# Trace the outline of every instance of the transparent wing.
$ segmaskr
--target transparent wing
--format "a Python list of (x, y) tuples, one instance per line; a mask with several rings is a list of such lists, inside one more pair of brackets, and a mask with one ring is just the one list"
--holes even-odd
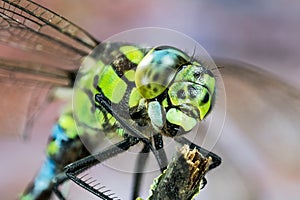
[(49, 99), (46, 98), (50, 90), (54, 87), (72, 87), (74, 74), (70, 71), (55, 68), (55, 67), (42, 64), (33, 63), (22, 61), (4, 59), (0, 59), (0, 82), (1, 86), (0, 93), (1, 97), (0, 101), (1, 109), (0, 119), (1, 135), (6, 134), (22, 134), (23, 136), (27, 136), (32, 127), (34, 121), (38, 113), (42, 107), (47, 105)]
[[(51, 11), (31, 1), (25, 0), (2, 0), (0, 3), (0, 42), (6, 45), (16, 47), (23, 50), (27, 50), (33, 54), (39, 53), (46, 54), (49, 60), (48, 56), (65, 63), (58, 66), (62, 69), (65, 65), (72, 66), (76, 69), (79, 67), (82, 57), (88, 54), (99, 42), (88, 33), (71, 22)], [(30, 130), (33, 122), (38, 112), (42, 106), (46, 104), (46, 97), (50, 89), (54, 87), (61, 86), (68, 87), (72, 86), (73, 80), (75, 75), (73, 71), (62, 70), (46, 64), (39, 64), (31, 62), (0, 59), (0, 80), (1, 84), (0, 95), (6, 98), (1, 98), (1, 110), (5, 111), (0, 115), (1, 123), (0, 125), (2, 134), (10, 133), (19, 134)]]
[(56, 68), (55, 67), (43, 64), (29, 62), (12, 60), (0, 58), (0, 82), (8, 82), (10, 81), (33, 85), (38, 84), (41, 88), (47, 85), (56, 86), (68, 87), (72, 86), (72, 81), (75, 72), (65, 70)]
[(0, 41), (6, 44), (12, 45), (21, 48), (37, 52), (47, 53), (63, 60), (69, 61), (73, 64), (79, 64), (82, 57), (88, 54), (99, 42), (88, 33), (71, 22), (51, 11), (29, 0), (2, 0), (0, 3)]
[[(227, 61), (219, 65), (224, 67), (221, 71), (225, 83), (227, 100), (227, 109), (228, 117), (233, 120), (242, 133), (248, 136), (257, 145), (266, 159), (272, 162), (275, 160), (280, 160), (282, 164), (294, 170), (300, 169), (300, 159), (295, 153), (299, 147), (300, 136), (299, 132), (300, 128), (300, 91), (296, 88), (286, 83), (270, 73), (261, 70), (254, 66), (248, 65), (237, 61), (233, 62)], [(283, 152), (286, 156), (282, 156)]]
[[(220, 69), (225, 86), (227, 99), (227, 113), (225, 125), (222, 134), (214, 151), (218, 152), (223, 159), (223, 165), (217, 170), (218, 181), (214, 182), (217, 185), (209, 185), (217, 190), (211, 199), (253, 199), (253, 195), (255, 195), (254, 199), (295, 199), (299, 194), (296, 189), (299, 185), (300, 179), (299, 175), (300, 163), (299, 152), (300, 136), (299, 132), (300, 128), (300, 91), (291, 85), (287, 84), (279, 78), (254, 66), (237, 61), (227, 60), (221, 60), (216, 62)], [(226, 192), (222, 188), (226, 184)]]

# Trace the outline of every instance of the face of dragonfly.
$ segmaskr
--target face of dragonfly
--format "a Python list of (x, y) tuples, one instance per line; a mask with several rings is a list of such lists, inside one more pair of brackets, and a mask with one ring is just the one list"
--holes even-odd
[[(197, 122), (203, 120), (208, 114), (212, 107), (214, 101), (215, 89), (215, 78), (211, 71), (196, 61), (190, 62), (191, 58), (181, 51), (175, 48), (166, 46), (153, 48), (138, 64), (135, 75), (135, 82), (141, 96), (148, 100), (156, 99), (160, 99), (162, 108), (158, 109), (165, 109), (163, 118), (169, 123), (182, 128), (186, 133), (196, 126)], [(153, 115), (149, 111), (149, 116), (152, 122), (153, 126), (162, 127), (160, 124), (161, 120), (155, 123), (155, 121), (158, 111), (153, 110)], [(175, 135), (178, 133), (170, 134), (169, 135)], [(152, 108), (149, 106), (148, 110)]]
[[(127, 27), (137, 26), (146, 20), (152, 25), (173, 27), (182, 32), (195, 36), (198, 41), (204, 41), (205, 45), (213, 54), (245, 60), (280, 75), (280, 79), (266, 72), (262, 73), (260, 69), (242, 63), (221, 61), (216, 63), (221, 67), (225, 67), (221, 71), (225, 83), (227, 98), (227, 119), (222, 136), (214, 150), (221, 153), (225, 164), (209, 180), (209, 186), (202, 193), (203, 197), (212, 197), (212, 199), (296, 199), (297, 184), (299, 180), (298, 171), (300, 162), (298, 157), (299, 145), (299, 82), (297, 77), (299, 73), (298, 63), (299, 47), (295, 42), (298, 38), (299, 29), (296, 10), (299, 6), (298, 2), (272, 1), (267, 1), (262, 4), (258, 1), (249, 3), (247, 7), (237, 2), (227, 5), (216, 4), (217, 1), (187, 4), (170, 2), (144, 2), (142, 7), (136, 3), (134, 8), (130, 3), (125, 2), (120, 5), (100, 2), (97, 7), (93, 1), (84, 3), (84, 7), (90, 5), (88, 9), (83, 9), (83, 4), (72, 1), (63, 1), (67, 6), (61, 6), (61, 1), (50, 1), (54, 4), (58, 4), (58, 8), (51, 7), (62, 15), (66, 15), (83, 25), (86, 19), (90, 19), (94, 23), (85, 24), (86, 29), (93, 32), (99, 38), (104, 38)], [(20, 162), (24, 163), (23, 169), (29, 174), (8, 173), (4, 178), (3, 187), (8, 189), (7, 185), (11, 184), (15, 190), (2, 192), (4, 198), (9, 199), (20, 191), (36, 171), (40, 163), (38, 159), (31, 159), (26, 156), (43, 157), (36, 152), (43, 152), (45, 140), (51, 127), (48, 116), (56, 109), (49, 108), (42, 111), (41, 116), (42, 124), (35, 124), (35, 131), (29, 145), (19, 141), (2, 138), (1, 145), (4, 149), (2, 158), (7, 158), (3, 165), (3, 171), (10, 172), (13, 166)], [(5, 105), (3, 111), (1, 128), (10, 122), (10, 127), (17, 128), (17, 117), (25, 118), (29, 102), (37, 97), (36, 86), (30, 89), (21, 82), (15, 82), (7, 89), (1, 88), (1, 105)], [(119, 22), (109, 20), (118, 17), (125, 21), (120, 28)], [(101, 18), (109, 22), (109, 29), (102, 29), (108, 25), (102, 23)], [(171, 10), (173, 14), (169, 17), (163, 10)], [(13, 48), (10, 55), (20, 55)], [(130, 179), (122, 174), (117, 178)], [(81, 14), (85, 10), (84, 17), (79, 17), (79, 9)], [(127, 190), (122, 191), (117, 188), (118, 192), (127, 194)], [(4, 50), (1, 54), (7, 56), (8, 51)], [(16, 56), (20, 59), (27, 58), (27, 53), (25, 57)], [(165, 16), (158, 17), (157, 13), (161, 13)], [(28, 47), (29, 43), (25, 42), (23, 46)], [(22, 103), (19, 95), (22, 90)], [(282, 79), (290, 81), (287, 85)], [(59, 48), (54, 48), (50, 45), (57, 53)], [(95, 30), (95, 23), (100, 30)], [(8, 133), (16, 133), (14, 129)], [(202, 141), (195, 139), (201, 145)], [(83, 195), (75, 189), (78, 195)], [(46, 47), (43, 42), (41, 47)], [(19, 40), (16, 44), (22, 44)], [(146, 194), (149, 188), (145, 188)], [(15, 85), (19, 86), (17, 91)], [(258, 176), (253, 177), (253, 173)], [(123, 188), (124, 184), (118, 188)]]

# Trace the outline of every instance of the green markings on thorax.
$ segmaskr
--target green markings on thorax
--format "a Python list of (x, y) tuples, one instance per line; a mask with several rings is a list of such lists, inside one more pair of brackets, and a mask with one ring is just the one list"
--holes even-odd
[(103, 71), (99, 77), (98, 85), (101, 89), (103, 93), (108, 99), (114, 103), (119, 103), (123, 98), (126, 92), (128, 87), (127, 82), (134, 82), (135, 78), (135, 69), (133, 69), (141, 60), (144, 56), (143, 51), (134, 46), (121, 46), (119, 50), (121, 54), (113, 61), (112, 65), (105, 66)]
[(135, 46), (125, 45), (127, 46), (121, 46), (120, 48), (120, 52), (122, 52), (127, 58), (130, 62), (137, 64), (144, 58), (144, 54), (143, 51)]
[(101, 74), (104, 68), (105, 64), (100, 60), (96, 61), (90, 57), (86, 57), (82, 65), (76, 81), (76, 85), (74, 88), (73, 100), (74, 116), (78, 123), (90, 128), (91, 129), (102, 129), (102, 123), (98, 121), (95, 115), (96, 110), (94, 106), (94, 96), (97, 92), (95, 85), (95, 80), (98, 76), (98, 74)]
[[(120, 135), (123, 135), (123, 130), (117, 128), (115, 118), (108, 113), (103, 107), (101, 110), (101, 105), (98, 105), (100, 109), (95, 109), (95, 95), (99, 92), (98, 88), (112, 103), (117, 104), (123, 103), (123, 101), (128, 102), (128, 106), (137, 104), (141, 97), (134, 86), (135, 74), (135, 68), (140, 61), (144, 56), (144, 51), (135, 46), (129, 45), (107, 43), (100, 52), (108, 54), (94, 57), (92, 55), (87, 57), (84, 61), (81, 67), (78, 80), (77, 79), (73, 100), (74, 98), (75, 117), (78, 122), (79, 126), (89, 127), (94, 130), (105, 130), (106, 132), (113, 131)], [(99, 57), (106, 58), (103, 60), (99, 59)], [(111, 56), (111, 60), (107, 59)], [(127, 100), (123, 98), (130, 98)]]
[(103, 93), (110, 101), (114, 103), (118, 103), (122, 100), (125, 93), (127, 89), (127, 85), (116, 73), (112, 66), (106, 66), (103, 72), (99, 78), (98, 86), (100, 87)]

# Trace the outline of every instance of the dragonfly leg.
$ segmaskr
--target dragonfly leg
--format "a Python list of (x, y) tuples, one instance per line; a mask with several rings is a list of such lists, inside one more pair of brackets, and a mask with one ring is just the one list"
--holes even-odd
[(93, 184), (87, 182), (88, 180), (84, 181), (82, 178), (78, 178), (76, 175), (100, 163), (105, 160), (117, 155), (127, 150), (132, 146), (136, 145), (140, 140), (141, 139), (131, 136), (127, 135), (124, 140), (118, 143), (107, 148), (99, 153), (92, 155), (88, 156), (70, 164), (65, 167), (65, 172), (68, 178), (70, 179), (80, 186), (102, 199), (107, 200), (112, 200), (116, 198), (117, 197), (113, 197), (113, 194), (104, 194), (109, 192), (110, 190), (103, 191), (101, 192), (102, 187), (96, 189), (96, 185), (91, 185)]
[(62, 193), (61, 192), (58, 188), (59, 187), (54, 186), (54, 188), (52, 190), (53, 192), (59, 200), (66, 200)]
[[(141, 141), (142, 142), (149, 147), (157, 161), (159, 165), (161, 172), (163, 172), (163, 171), (166, 167), (164, 158), (162, 156), (164, 155), (160, 155), (159, 151), (152, 146), (151, 141), (147, 138), (138, 130), (131, 126), (112, 109), (111, 110), (111, 106), (112, 102), (104, 96), (101, 90), (101, 88), (97, 87), (97, 89), (99, 92), (99, 93), (95, 95), (95, 102), (102, 106), (115, 118), (125, 131), (131, 135), (140, 139)], [(95, 106), (98, 107), (100, 107), (96, 104)]]
[[(136, 162), (136, 169), (137, 173), (134, 175), (133, 194), (132, 198), (133, 200), (137, 198), (139, 194), (142, 177), (143, 176), (143, 172), (142, 172), (144, 168), (149, 154), (148, 154), (150, 150), (148, 146), (146, 144), (138, 156), (138, 158)], [(160, 170), (165, 170), (167, 166), (168, 162), (166, 154), (163, 148), (163, 139), (161, 134), (157, 134), (153, 136), (154, 141), (154, 145), (156, 149), (158, 152), (160, 159), (164, 162), (162, 162), (164, 167)], [(142, 154), (144, 153), (148, 153), (146, 155)]]
[(161, 159), (163, 168), (161, 168), (161, 172), (162, 172), (167, 168), (168, 162), (167, 157), (165, 151), (163, 147), (164, 147), (163, 140), (163, 136), (160, 134), (155, 134), (153, 137), (154, 141), (154, 145), (156, 149), (158, 152), (160, 159)]
[(175, 137), (174, 140), (183, 145), (185, 145), (186, 144), (190, 146), (190, 148), (196, 148), (203, 156), (208, 157), (210, 156), (212, 159), (212, 163), (209, 167), (209, 170), (213, 169), (220, 165), (221, 163), (221, 157), (220, 157), (214, 153), (207, 150), (206, 149), (199, 146), (195, 144), (186, 138), (181, 136), (182, 137)]
[(145, 167), (146, 162), (149, 156), (150, 148), (146, 145), (145, 144), (143, 148), (138, 155), (135, 166), (135, 170), (136, 172), (134, 175), (133, 189), (132, 198), (130, 199), (134, 200), (138, 197), (140, 189), (143, 174), (143, 170)]
[(65, 172), (61, 173), (57, 175), (56, 176), (52, 181), (53, 183), (53, 188), (52, 190), (53, 192), (59, 200), (65, 200), (65, 198), (61, 192), (58, 188), (58, 187), (66, 181), (69, 180), (69, 179), (65, 173), (63, 173)]

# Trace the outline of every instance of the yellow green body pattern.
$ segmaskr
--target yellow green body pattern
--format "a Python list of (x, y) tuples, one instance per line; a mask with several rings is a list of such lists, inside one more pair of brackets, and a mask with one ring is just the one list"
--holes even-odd
[(22, 196), (22, 200), (41, 199), (48, 199), (53, 188), (52, 178), (63, 171), (64, 166), (89, 154), (80, 138), (95, 135), (100, 131), (111, 137), (123, 137), (125, 132), (118, 122), (102, 105), (95, 101), (95, 95), (100, 93), (110, 101), (112, 109), (123, 119), (134, 128), (138, 129), (147, 136), (147, 134), (162, 134), (171, 137), (189, 132), (196, 126), (197, 122), (204, 119), (211, 109), (215, 91), (215, 79), (211, 72), (199, 63), (194, 61), (185, 53), (173, 47), (165, 46), (150, 48), (141, 48), (135, 45), (120, 43), (106, 43), (85, 58), (75, 80), (72, 109), (67, 111), (62, 114), (55, 125), (48, 143), (46, 160), (35, 179)]

